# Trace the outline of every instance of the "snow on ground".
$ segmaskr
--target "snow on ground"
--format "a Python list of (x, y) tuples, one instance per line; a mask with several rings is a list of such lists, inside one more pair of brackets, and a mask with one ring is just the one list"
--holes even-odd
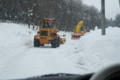
[(0, 42), (0, 79), (19, 79), (46, 74), (55, 73), (69, 73), (82, 74), (94, 72), (106, 66), (106, 65), (120, 61), (120, 53), (119, 55), (120, 47), (120, 42), (119, 44), (120, 39), (119, 32), (120, 32), (120, 28), (113, 28), (111, 27), (107, 28), (107, 34), (108, 35), (104, 36), (101, 35), (101, 30), (97, 29), (88, 33), (79, 40), (71, 40), (71, 33), (69, 32), (61, 32), (58, 34), (65, 34), (66, 36), (67, 42), (63, 45), (62, 45), (58, 48), (51, 48), (50, 45), (45, 45), (47, 46), (37, 48), (33, 47), (33, 37), (36, 33), (30, 29), (25, 25), (21, 25), (9, 23), (0, 23), (0, 37), (1, 35)]

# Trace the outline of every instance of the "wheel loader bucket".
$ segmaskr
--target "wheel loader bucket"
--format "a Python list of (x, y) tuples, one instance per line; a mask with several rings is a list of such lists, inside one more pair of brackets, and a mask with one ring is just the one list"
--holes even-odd
[(66, 41), (66, 39), (64, 38), (60, 38), (60, 44), (64, 44)]

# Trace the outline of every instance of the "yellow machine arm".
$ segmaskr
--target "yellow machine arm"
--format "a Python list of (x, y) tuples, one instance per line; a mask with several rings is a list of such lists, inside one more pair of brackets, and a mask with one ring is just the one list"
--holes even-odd
[(74, 33), (80, 33), (82, 31), (84, 31), (80, 29), (84, 28), (84, 23), (85, 22), (81, 21), (75, 26)]

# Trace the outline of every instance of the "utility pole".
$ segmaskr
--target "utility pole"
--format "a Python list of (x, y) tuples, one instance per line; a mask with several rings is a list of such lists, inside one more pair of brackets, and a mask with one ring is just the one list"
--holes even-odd
[(101, 5), (102, 13), (101, 11), (102, 16), (101, 14), (102, 18), (101, 22), (102, 28), (102, 35), (105, 35), (106, 34), (105, 27), (105, 0), (101, 0)]
[(119, 1), (119, 7), (120, 5), (120, 0)]

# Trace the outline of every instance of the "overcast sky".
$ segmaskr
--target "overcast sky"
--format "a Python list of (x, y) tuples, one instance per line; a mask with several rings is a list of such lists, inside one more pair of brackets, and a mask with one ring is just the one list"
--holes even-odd
[[(106, 18), (110, 18), (108, 19), (113, 18), (114, 19), (117, 14), (120, 14), (119, 0), (105, 0), (106, 8)], [(83, 3), (86, 4), (94, 6), (99, 9), (100, 12), (101, 8), (101, 0), (83, 0)]]

